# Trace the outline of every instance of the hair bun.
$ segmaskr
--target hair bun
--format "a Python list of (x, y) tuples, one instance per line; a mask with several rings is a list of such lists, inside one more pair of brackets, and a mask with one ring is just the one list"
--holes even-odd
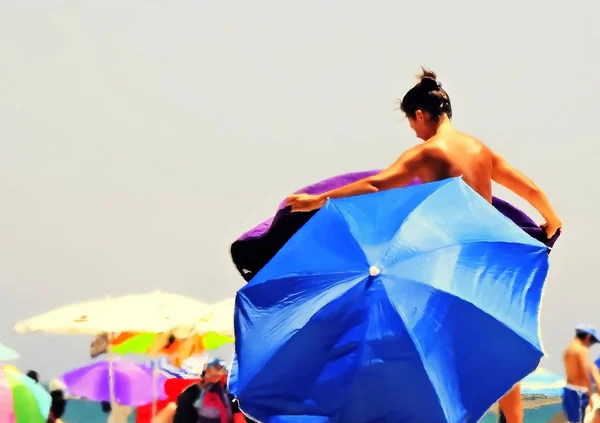
[(433, 91), (439, 89), (441, 85), (437, 82), (437, 74), (430, 70), (426, 69), (422, 67), (422, 73), (419, 75), (421, 87), (427, 91)]
[(420, 83), (422, 88), (427, 91), (433, 91), (437, 90), (441, 87), (440, 86), (436, 79), (428, 76), (425, 76), (421, 78), (421, 82)]

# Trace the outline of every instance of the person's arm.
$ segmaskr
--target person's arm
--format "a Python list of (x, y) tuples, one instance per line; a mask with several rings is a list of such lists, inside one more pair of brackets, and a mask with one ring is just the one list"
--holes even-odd
[(377, 174), (319, 195), (320, 201), (323, 205), (328, 198), (333, 199), (350, 197), (396, 188), (402, 187), (410, 183), (416, 176), (416, 172), (422, 163), (423, 159), (423, 150), (422, 146), (416, 146), (404, 152), (391, 166)]
[(591, 402), (592, 395), (593, 393), (592, 389), (590, 373), (592, 372), (592, 368), (591, 363), (589, 359), (587, 351), (579, 351), (578, 354), (578, 362), (579, 360), (581, 374), (585, 375), (586, 386), (585, 386), (588, 390), (588, 394)]
[[(549, 225), (558, 228), (562, 227), (562, 223), (551, 205), (549, 200), (540, 188), (530, 179), (522, 173), (511, 166), (498, 154), (493, 153), (493, 168), (492, 179), (497, 183), (507, 188), (530, 203), (541, 215)], [(548, 235), (552, 237), (553, 233)]]

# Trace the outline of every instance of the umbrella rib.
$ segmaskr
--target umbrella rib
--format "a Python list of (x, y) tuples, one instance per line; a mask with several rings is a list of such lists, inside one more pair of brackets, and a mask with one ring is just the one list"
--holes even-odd
[[(356, 382), (355, 377), (359, 370), (365, 354), (365, 350), (366, 344), (362, 343), (360, 346), (360, 351), (358, 357), (357, 363), (359, 363), (355, 368), (351, 379), (353, 382), (347, 387), (347, 392), (351, 392), (352, 387)], [(350, 398), (351, 397), (347, 396), (339, 410), (345, 410)], [(370, 326), (370, 322), (365, 328), (363, 338), (365, 338), (369, 330)], [(340, 418), (342, 417), (340, 411), (335, 414)]]
[[(395, 239), (401, 231), (407, 221), (417, 208), (422, 207), (423, 203), (430, 199), (435, 193), (444, 188), (449, 184), (447, 182), (445, 185), (437, 190), (430, 192), (426, 197), (422, 199), (420, 203), (416, 206), (413, 209), (405, 218), (402, 222), (397, 230), (391, 239)], [(382, 255), (382, 259), (386, 257), (392, 247), (392, 242), (388, 247)]]
[[(329, 201), (329, 204), (333, 207), (337, 214), (341, 219), (343, 223), (355, 244), (355, 246), (361, 254), (365, 262), (368, 266), (368, 259), (360, 243), (356, 238), (350, 227), (350, 226), (344, 215), (338, 207), (334, 201)], [(366, 268), (365, 271), (369, 271)]]
[[(432, 381), (433, 379), (430, 374), (428, 362), (426, 359), (426, 356), (423, 352), (421, 346), (414, 336), (412, 332), (407, 325), (405, 325), (406, 331), (412, 342), (423, 364), (423, 368), (429, 379), (434, 389), (437, 394), (437, 388)], [(394, 308), (404, 323), (406, 321), (405, 317), (397, 307), (390, 300), (390, 305)], [(438, 398), (438, 402), (447, 420), (448, 420), (448, 412), (444, 404)], [(416, 281), (412, 281), (412, 282), (420, 283)], [(386, 289), (384, 285), (384, 289)]]
[[(454, 243), (429, 250), (425, 251), (418, 251), (414, 254), (407, 258), (403, 257), (399, 257), (392, 261), (386, 263), (386, 267), (392, 266), (400, 261), (412, 259), (419, 256), (436, 252), (446, 249), (455, 247), (459, 247), (464, 245), (477, 244), (487, 244), (510, 245), (517, 245), (541, 248), (543, 248), (539, 246), (534, 244), (528, 244), (520, 242), (499, 241), (487, 240), (473, 240), (467, 241)], [(549, 247), (543, 247), (545, 252)]]
[[(353, 271), (339, 271), (333, 271), (320, 273), (304, 272), (289, 273), (277, 276), (264, 281), (258, 284), (257, 285), (273, 282), (279, 281), (283, 281), (287, 279), (293, 278), (297, 278), (299, 276), (307, 277), (318, 276), (330, 276), (343, 275), (346, 280), (349, 276), (353, 277), (363, 274), (367, 275), (367, 271), (351, 270)], [(243, 291), (246, 286), (251, 287), (256, 286), (256, 285), (248, 284), (239, 290)]]

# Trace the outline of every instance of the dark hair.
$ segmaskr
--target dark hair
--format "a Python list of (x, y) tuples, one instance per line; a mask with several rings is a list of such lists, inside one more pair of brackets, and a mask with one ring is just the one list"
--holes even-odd
[(55, 390), (50, 393), (52, 399), (50, 411), (55, 419), (61, 418), (64, 414), (66, 407), (66, 402), (63, 391), (59, 390)]
[(37, 371), (33, 370), (29, 370), (26, 374), (29, 378), (33, 380), (37, 383), (39, 383), (39, 375)]
[(166, 344), (165, 347), (166, 348), (170, 347), (177, 339), (174, 334), (170, 334)]
[(452, 111), (450, 99), (448, 95), (438, 82), (436, 73), (432, 71), (422, 68), (422, 74), (418, 76), (420, 81), (404, 95), (400, 103), (400, 109), (405, 113), (407, 117), (414, 119), (416, 115), (416, 110), (421, 110), (430, 114), (432, 118), (437, 121), (444, 113), (451, 119), (452, 117)]
[(577, 331), (576, 334), (576, 338), (577, 338), (582, 341), (584, 341), (588, 339), (588, 336), (591, 344), (593, 344), (598, 343), (598, 342), (595, 337), (590, 334), (586, 332), (581, 331)]

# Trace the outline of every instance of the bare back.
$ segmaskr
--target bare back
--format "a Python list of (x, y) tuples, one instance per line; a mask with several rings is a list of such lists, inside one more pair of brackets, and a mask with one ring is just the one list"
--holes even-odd
[(484, 198), (491, 202), (492, 194), (493, 155), (489, 148), (479, 140), (469, 135), (456, 131), (452, 131), (433, 137), (419, 147), (423, 159), (422, 164), (416, 171), (417, 175), (422, 182), (431, 182), (453, 177), (462, 176), (464, 181)]
[(569, 345), (565, 351), (563, 357), (566, 375), (566, 380), (567, 384), (583, 387), (587, 387), (590, 382), (590, 374), (591, 370), (588, 365), (588, 349), (583, 346), (577, 340), (573, 340)]

